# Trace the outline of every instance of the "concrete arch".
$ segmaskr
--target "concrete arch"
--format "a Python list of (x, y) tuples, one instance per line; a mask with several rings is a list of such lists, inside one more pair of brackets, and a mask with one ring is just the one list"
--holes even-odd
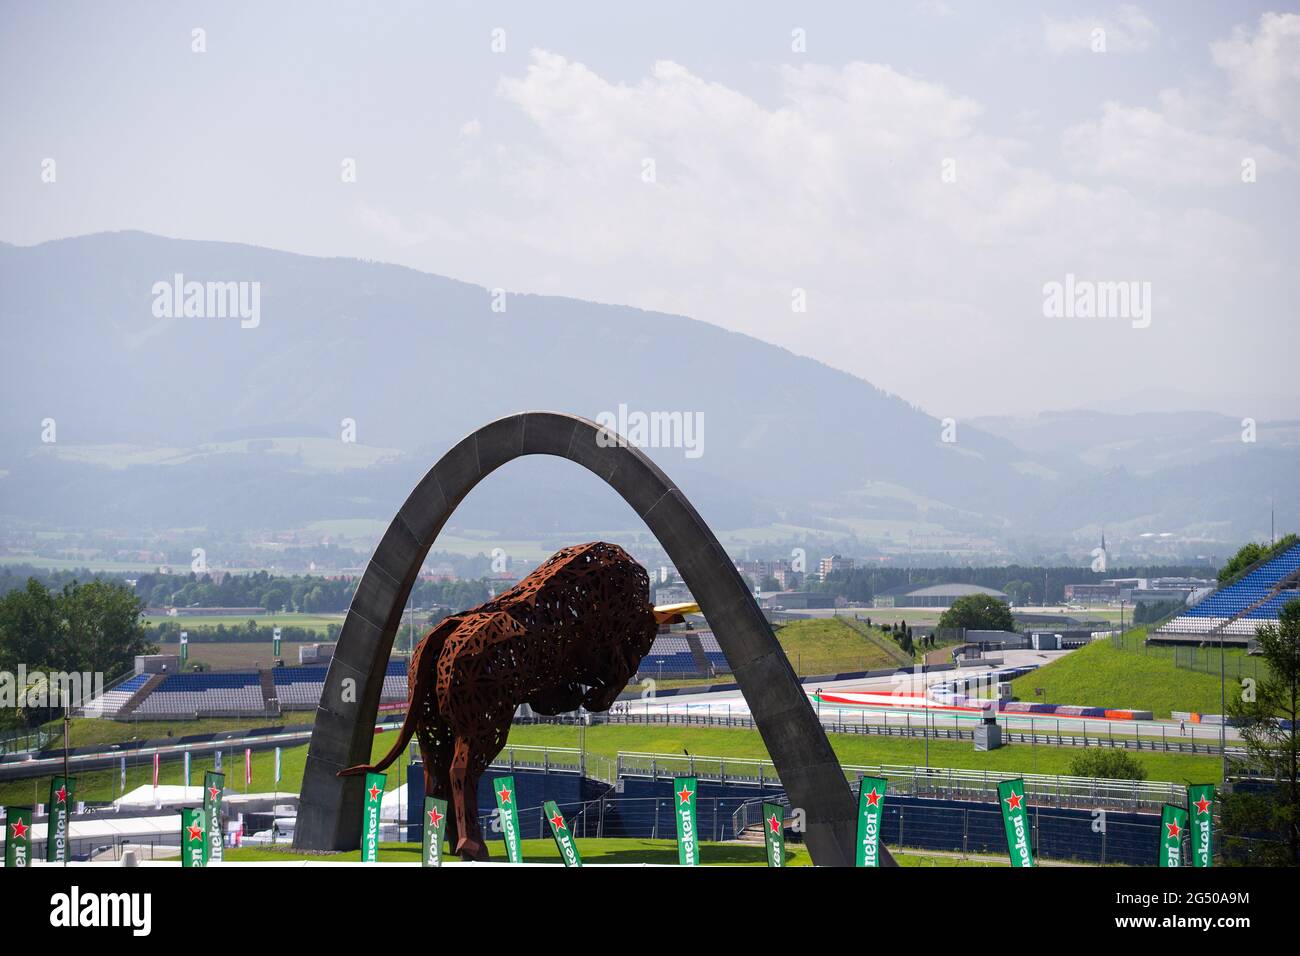
[(622, 496), (650, 528), (673, 561), (703, 611), (734, 673), (792, 804), (806, 814), (805, 842), (816, 864), (853, 866), (857, 814), (851, 791), (825, 733), (771, 629), (727, 554), (699, 515), (666, 475), (638, 448), (608, 442), (608, 434), (590, 420), (553, 412), (524, 412), (492, 422), (460, 441), (425, 475), (398, 512), (376, 550), (357, 589), (329, 667), (306, 760), (295, 839), (298, 848), (342, 850), (359, 846), (363, 777), (336, 778), (337, 770), (369, 761), (382, 684), (393, 641), (417, 573), (441, 529), (459, 503), (486, 475), (515, 458), (537, 454), (566, 458), (592, 471)]

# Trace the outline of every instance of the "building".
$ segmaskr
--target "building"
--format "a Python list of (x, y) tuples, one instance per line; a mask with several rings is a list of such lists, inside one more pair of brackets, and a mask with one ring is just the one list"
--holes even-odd
[(678, 583), (658, 587), (654, 589), (654, 602), (656, 606), (689, 603), (694, 603), (694, 598), (685, 584)]
[(919, 587), (905, 586), (890, 589), (875, 596), (873, 600), (873, 607), (890, 608), (950, 607), (958, 598), (979, 594), (987, 595), (1004, 602), (1009, 602), (1008, 596), (1003, 592), (976, 585), (955, 583)]
[(853, 559), (836, 554), (829, 557), (822, 558), (819, 564), (819, 577), (824, 583), (832, 572), (851, 570), (856, 566)]
[(1122, 578), (1108, 579), (1095, 583), (1065, 585), (1064, 598), (1068, 603), (1091, 604), (1116, 604), (1122, 601), (1129, 604), (1153, 603), (1163, 601), (1187, 601), (1203, 591), (1214, 586), (1214, 582), (1208, 579), (1177, 577), (1156, 578)]
[(760, 604), (764, 609), (779, 610), (821, 608), (830, 608), (838, 606), (835, 596), (827, 593), (799, 591), (773, 592), (760, 598)]
[(783, 559), (775, 559), (770, 561), (762, 560), (751, 560), (737, 561), (735, 565), (738, 571), (750, 584), (751, 589), (761, 589), (769, 579), (774, 579), (781, 590), (793, 590), (798, 588), (802, 575), (792, 569), (791, 561)]

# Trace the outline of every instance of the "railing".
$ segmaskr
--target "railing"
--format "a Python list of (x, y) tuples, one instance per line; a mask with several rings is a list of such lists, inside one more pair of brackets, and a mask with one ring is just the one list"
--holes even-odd
[[(846, 765), (841, 769), (852, 783), (863, 775), (887, 778), (892, 792), (924, 797), (965, 800), (996, 800), (997, 783), (1015, 776), (1024, 778), (1026, 794), (1033, 800), (1059, 807), (1105, 808), (1134, 811), (1159, 809), (1164, 803), (1186, 804), (1186, 787), (1172, 782), (1119, 780), (1061, 775), (1016, 774), (991, 771), (892, 765), (857, 766)], [(780, 786), (780, 778), (771, 761), (715, 757), (619, 752), (616, 768), (619, 775), (658, 778), (691, 776), (710, 781)]]
[[(1217, 727), (1212, 734), (1202, 724), (1203, 739), (1196, 739), (1197, 725), (1187, 727), (1188, 736), (1170, 737), (1162, 727), (1159, 736), (1141, 736), (1142, 728), (1135, 724), (1132, 735), (1115, 733), (1109, 721), (1095, 720), (1108, 728), (1107, 737), (1061, 732), (1060, 721), (1052, 717), (1033, 718), (1028, 715), (1013, 715), (1011, 719), (1028, 721), (1029, 730), (1019, 731), (1003, 726), (1003, 739), (1006, 744), (1020, 744), (1079, 747), (1096, 747), (1194, 754), (1223, 754)], [(569, 715), (521, 720), (515, 723), (636, 725), (641, 724), (721, 727), (756, 730), (755, 720), (747, 714), (732, 713), (722, 705), (699, 704), (697, 713), (677, 713), (652, 711), (649, 706), (617, 714), (603, 713), (585, 714), (580, 718)], [(857, 722), (851, 719), (852, 711), (824, 709), (820, 716), (824, 728), (830, 733), (963, 740), (974, 740), (974, 730), (963, 728), (958, 721), (969, 723), (974, 718), (950, 718), (952, 726), (944, 726), (939, 715), (931, 714), (927, 721), (922, 714), (902, 714), (906, 723), (899, 725), (868, 723), (866, 711), (861, 711)], [(1241, 748), (1228, 747), (1229, 756), (1243, 754)], [(1062, 718), (1082, 722), (1087, 723), (1084, 718)]]
[(1217, 632), (1200, 633), (1195, 636), (1206, 646), (1171, 644), (1147, 641), (1147, 635), (1156, 633), (1154, 628), (1140, 626), (1123, 634), (1111, 638), (1112, 646), (1120, 650), (1168, 659), (1178, 668), (1218, 676), (1222, 667), (1225, 677), (1238, 682), (1248, 677), (1258, 682), (1269, 675), (1267, 663), (1259, 658), (1247, 656), (1242, 648), (1228, 645), (1220, 651)]
[(28, 730), (10, 733), (0, 738), (0, 757), (13, 754), (40, 751), (53, 739), (53, 735), (43, 730), (32, 731)]
[[(1151, 822), (1108, 819), (1103, 827), (1081, 826), (1079, 816), (1031, 804), (1028, 811), (1031, 844), (1036, 859), (1137, 866), (1152, 865), (1154, 853), (1149, 849), (1159, 832), (1158, 818), (1152, 813)], [(928, 850), (966, 855), (977, 854), (1005, 860), (1006, 846), (1000, 809), (943, 805), (898, 805), (895, 813), (887, 801), (880, 836), (881, 843), (893, 849)], [(740, 839), (746, 830), (760, 825), (763, 802), (774, 802), (788, 807), (788, 798), (749, 800), (734, 811), (731, 822), (733, 839)]]
[(114, 690), (138, 674), (131, 669), (103, 687), (102, 692), (88, 699), (84, 699), (79, 703), (71, 707), (69, 711), (71, 716), (78, 717), (92, 716), (97, 717), (101, 715), (100, 710), (101, 706), (98, 702), (108, 693)]

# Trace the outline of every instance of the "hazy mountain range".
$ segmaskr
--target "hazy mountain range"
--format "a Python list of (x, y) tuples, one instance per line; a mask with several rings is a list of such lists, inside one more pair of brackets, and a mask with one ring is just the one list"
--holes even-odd
[[(389, 519), (417, 477), (461, 435), (494, 418), (520, 409), (551, 408), (595, 417), (602, 412), (682, 412), (703, 422), (698, 448), (648, 448), (715, 528), (749, 542), (791, 540), (812, 532), (884, 546), (963, 549), (1089, 548), (1103, 528), (1113, 542), (1162, 532), (1195, 550), (1203, 541), (1231, 543), (1267, 534), (1270, 501), (1275, 501), (1280, 529), (1300, 526), (1295, 489), (1300, 467), (1300, 422), (1256, 422), (1253, 442), (1244, 441), (1242, 420), (1208, 411), (1128, 415), (1086, 411), (945, 423), (855, 377), (755, 339), (684, 317), (561, 298), (505, 293), (381, 263), (307, 257), (245, 245), (175, 240), (141, 233), (111, 233), (22, 247), (0, 244), (0, 519), (10, 528), (295, 528), (320, 519)], [(515, 462), (472, 495), (454, 523), (511, 537), (639, 527), (627, 507), (595, 479), (565, 462)], [(223, 283), (257, 305), (257, 318), (188, 316), (170, 289), (186, 282)], [(979, 356), (971, 356), (971, 388), (979, 388)], [(918, 363), (931, 344), (917, 342)]]

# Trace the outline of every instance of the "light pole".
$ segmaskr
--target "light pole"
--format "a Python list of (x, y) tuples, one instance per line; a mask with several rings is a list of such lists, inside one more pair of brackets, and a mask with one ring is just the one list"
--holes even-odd
[(1220, 631), (1219, 635), (1221, 672), (1221, 698), (1220, 727), (1222, 770), (1223, 783), (1226, 785), (1228, 777), (1228, 760), (1226, 751), (1226, 656), (1224, 634)]

